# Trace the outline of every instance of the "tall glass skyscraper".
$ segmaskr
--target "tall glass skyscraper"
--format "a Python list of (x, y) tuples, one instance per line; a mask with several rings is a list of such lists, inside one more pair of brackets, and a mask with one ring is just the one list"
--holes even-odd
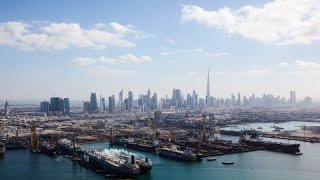
[(96, 93), (91, 93), (90, 102), (90, 112), (97, 112), (98, 110), (97, 98)]

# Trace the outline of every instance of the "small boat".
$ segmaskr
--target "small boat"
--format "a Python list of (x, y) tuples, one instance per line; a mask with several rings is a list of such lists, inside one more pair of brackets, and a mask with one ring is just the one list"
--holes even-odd
[(222, 164), (227, 165), (235, 164), (234, 163), (234, 161), (223, 161)]
[(208, 158), (207, 161), (215, 161), (217, 159), (215, 158)]
[(303, 155), (303, 153), (301, 152), (296, 152), (295, 155)]

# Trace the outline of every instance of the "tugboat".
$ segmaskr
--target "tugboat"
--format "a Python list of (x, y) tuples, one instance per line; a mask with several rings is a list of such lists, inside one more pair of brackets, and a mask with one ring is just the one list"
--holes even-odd
[(6, 148), (5, 144), (4, 144), (0, 142), (0, 157), (4, 156), (4, 155), (6, 152)]
[(157, 149), (158, 154), (161, 156), (177, 160), (182, 161), (196, 161), (197, 159), (196, 154), (194, 154), (188, 147), (186, 150), (182, 151), (178, 150), (176, 146), (171, 146), (171, 148), (161, 148)]

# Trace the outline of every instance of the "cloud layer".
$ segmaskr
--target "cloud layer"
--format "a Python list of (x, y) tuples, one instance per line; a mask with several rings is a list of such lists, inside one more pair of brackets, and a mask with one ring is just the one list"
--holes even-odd
[(103, 64), (107, 65), (122, 64), (132, 63), (136, 64), (140, 64), (146, 62), (152, 61), (152, 58), (149, 56), (138, 56), (131, 54), (125, 54), (127, 55), (123, 55), (116, 58), (102, 56), (97, 58), (84, 57), (80, 57), (73, 60), (72, 63), (81, 66), (87, 66), (95, 64)]
[(242, 36), (245, 38), (253, 39), (265, 43), (288, 44), (309, 44), (320, 39), (320, 0), (275, 0), (265, 4), (261, 8), (248, 5), (249, 6), (244, 6), (238, 9), (233, 9), (226, 7), (213, 11), (209, 11), (194, 5), (183, 5), (181, 12), (183, 21), (193, 21), (212, 27), (221, 29), (231, 34), (237, 34)]
[(23, 50), (60, 50), (73, 47), (78, 48), (82, 48), (103, 49), (109, 46), (124, 47), (132, 47), (136, 45), (131, 40), (137, 37), (143, 37), (143, 33), (139, 32), (132, 25), (124, 25), (114, 22), (107, 24), (100, 23), (91, 28), (84, 28), (79, 25), (81, 24), (73, 23), (28, 23), (16, 21), (14, 22), (10, 22), (0, 23), (0, 45), (5, 45), (17, 48)]

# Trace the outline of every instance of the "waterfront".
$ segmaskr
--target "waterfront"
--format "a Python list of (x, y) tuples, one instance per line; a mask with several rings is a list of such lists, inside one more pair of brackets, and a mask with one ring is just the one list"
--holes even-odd
[[(287, 131), (300, 130), (304, 127), (302, 126), (320, 126), (320, 122), (311, 122), (293, 121), (289, 121), (291, 122), (275, 123), (256, 123), (244, 124), (233, 126), (232, 125), (221, 129), (228, 130), (233, 130), (237, 131), (244, 130), (248, 130), (253, 129), (258, 131), (267, 132), (271, 132), (274, 130), (274, 126), (283, 128), (283, 131)], [(259, 129), (260, 126), (263, 129)]]
[[(152, 160), (153, 168), (150, 175), (141, 176), (136, 179), (225, 179), (269, 179), (294, 180), (303, 179), (312, 180), (317, 179), (320, 175), (318, 168), (320, 160), (320, 144), (313, 144), (305, 142), (297, 142), (301, 144), (301, 150), (304, 154), (300, 156), (264, 151), (260, 151), (228, 155), (218, 156), (216, 161), (207, 161), (187, 163), (170, 160), (158, 157), (154, 154), (138, 152), (131, 149), (127, 151), (139, 153), (146, 156)], [(43, 154), (32, 154), (27, 150), (18, 150), (16, 151), (9, 151), (4, 158), (0, 160), (0, 172), (3, 179), (32, 179), (36, 180), (45, 179), (49, 180), (54, 179), (105, 179), (102, 175), (96, 173), (71, 162), (70, 160), (63, 157), (49, 157)], [(104, 149), (109, 149), (108, 143), (93, 143), (82, 145), (87, 148)], [(233, 160), (236, 164), (229, 166), (221, 165), (222, 160)], [(114, 146), (111, 148), (122, 149), (126, 149)], [(229, 137), (235, 140), (235, 137)], [(228, 136), (223, 137), (228, 139)]]

